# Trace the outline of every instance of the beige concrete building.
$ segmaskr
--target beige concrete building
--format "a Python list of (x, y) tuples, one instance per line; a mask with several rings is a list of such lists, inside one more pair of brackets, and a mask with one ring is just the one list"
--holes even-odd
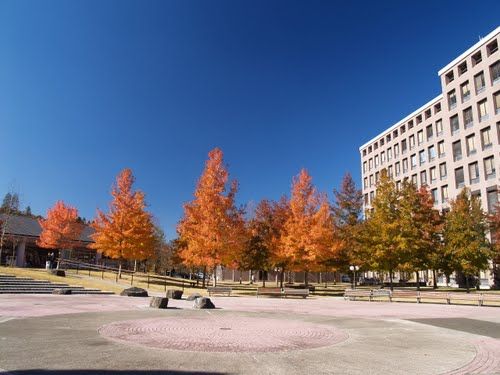
[[(437, 209), (444, 210), (449, 208), (449, 200), (454, 198), (464, 186), (469, 187), (473, 194), (480, 196), (484, 210), (489, 212), (498, 201), (498, 187), (500, 179), (500, 98), (500, 54), (498, 47), (500, 40), (500, 26), (437, 72), (441, 81), (442, 93), (360, 147), (363, 192), (365, 209), (370, 209), (381, 171), (385, 169), (398, 185), (406, 178), (411, 180), (418, 186), (427, 185), (431, 191)], [(482, 275), (481, 283), (485, 286), (493, 282), (487, 273)]]

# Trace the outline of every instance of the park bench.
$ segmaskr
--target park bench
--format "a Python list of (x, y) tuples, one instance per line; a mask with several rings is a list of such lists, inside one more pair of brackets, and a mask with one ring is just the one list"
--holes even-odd
[(449, 304), (450, 302), (449, 297), (449, 293), (441, 292), (432, 292), (428, 291), (430, 292), (418, 292), (417, 299), (417, 303), (422, 303), (422, 300), (444, 300)]
[(499, 304), (500, 306), (500, 294), (483, 293), (482, 295), (481, 306), (488, 304), (485, 302), (496, 302), (498, 307)]
[(304, 298), (308, 297), (310, 292), (309, 289), (302, 289), (288, 288), (284, 288), (283, 291), (283, 295), (284, 297), (291, 296), (300, 296)]
[(258, 288), (257, 289), (257, 297), (264, 295), (282, 297), (283, 293), (282, 289), (280, 288), (270, 288), (260, 287)]
[(357, 298), (368, 298), (370, 301), (372, 297), (372, 292), (371, 290), (357, 289), (346, 289), (344, 295), (344, 299), (347, 300), (354, 300)]
[(413, 290), (393, 290), (389, 299), (392, 302), (393, 299), (411, 299), (415, 301), (419, 300), (418, 299), (418, 292)]
[(373, 289), (370, 297), (370, 301), (372, 301), (374, 299), (386, 298), (389, 300), (391, 300), (391, 291), (387, 289)]
[(449, 293), (448, 294), (447, 303), (449, 304), (453, 301), (471, 301), (475, 302), (479, 306), (481, 306), (483, 302), (482, 294), (470, 293), (458, 293), (451, 292)]
[(232, 291), (232, 288), (230, 287), (208, 287), (207, 290), (209, 294), (209, 296), (216, 295), (225, 295), (230, 296)]

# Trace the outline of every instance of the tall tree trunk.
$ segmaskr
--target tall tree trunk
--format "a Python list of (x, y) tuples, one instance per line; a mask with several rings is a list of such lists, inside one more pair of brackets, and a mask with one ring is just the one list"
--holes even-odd
[(322, 274), (323, 273), (319, 272), (319, 277), (318, 275), (319, 283), (320, 284), (322, 284)]
[(134, 263), (134, 272), (138, 271), (137, 270), (137, 261), (135, 258)]
[(470, 293), (469, 280), (468, 275), (465, 275), (465, 280), (467, 293)]
[(304, 272), (304, 283), (306, 287), (308, 287), (308, 283), (309, 279), (308, 281), (309, 271), (307, 270), (305, 271)]
[(480, 286), (481, 282), (480, 273), (478, 273), (477, 278), (476, 286), (476, 290), (480, 291), (478, 290), (480, 290)]
[(280, 288), (283, 288), (284, 280), (285, 269), (283, 268), (282, 267), (280, 274)]
[(416, 283), (417, 289), (419, 292), (420, 288), (419, 275), (419, 272), (417, 271), (415, 271), (416, 279)]
[(261, 273), (262, 271), (262, 286), (265, 287), (266, 279), (266, 271), (262, 270)]
[(118, 278), (121, 279), (122, 267), (122, 263), (121, 258), (119, 262)]
[(393, 271), (391, 270), (389, 270), (390, 286), (390, 290), (393, 291)]
[(217, 285), (217, 276), (216, 274), (217, 270), (217, 266), (215, 266), (213, 272), (213, 286), (216, 287)]
[(433, 273), (433, 289), (437, 289), (437, 275), (436, 270), (433, 269), (432, 271)]
[(235, 282), (236, 281), (235, 278), (235, 271), (233, 268), (232, 273), (232, 281)]
[(204, 265), (203, 272), (202, 287), (205, 288), (206, 286), (206, 273), (207, 267), (205, 266)]

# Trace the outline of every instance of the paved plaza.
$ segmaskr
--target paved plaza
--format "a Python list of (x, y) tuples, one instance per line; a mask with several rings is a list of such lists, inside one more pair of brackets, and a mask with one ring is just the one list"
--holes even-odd
[(136, 298), (108, 296), (2, 295), (0, 299), (0, 370), (10, 374), (194, 374), (308, 374), (500, 374), (500, 308), (451, 305), (345, 301), (340, 298), (281, 299), (246, 297), (213, 297), (217, 310), (192, 310), (193, 303), (185, 300), (170, 300), (168, 310), (149, 309), (149, 298)]

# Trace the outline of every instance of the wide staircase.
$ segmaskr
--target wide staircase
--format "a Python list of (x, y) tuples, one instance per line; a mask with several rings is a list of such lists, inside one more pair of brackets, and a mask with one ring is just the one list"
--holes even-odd
[(55, 289), (67, 289), (71, 290), (71, 294), (114, 294), (113, 292), (100, 290), (93, 288), (85, 288), (81, 286), (73, 286), (63, 283), (55, 283), (44, 280), (36, 280), (25, 277), (16, 277), (16, 276), (0, 274), (0, 294), (52, 294)]

